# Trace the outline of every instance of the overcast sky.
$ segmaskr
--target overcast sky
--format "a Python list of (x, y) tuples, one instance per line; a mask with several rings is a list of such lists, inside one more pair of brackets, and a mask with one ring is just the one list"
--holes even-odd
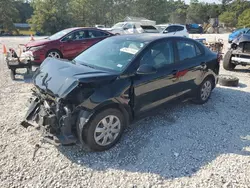
[[(217, 3), (220, 3), (220, 1), (218, 0), (199, 0), (199, 2), (215, 3), (213, 2)], [(186, 3), (189, 4), (190, 0), (185, 0)]]

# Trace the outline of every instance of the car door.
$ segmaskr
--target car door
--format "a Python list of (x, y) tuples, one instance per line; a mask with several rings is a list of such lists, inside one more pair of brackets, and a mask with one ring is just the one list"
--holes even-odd
[(204, 62), (204, 50), (201, 46), (201, 44), (199, 44), (189, 39), (176, 39), (175, 41), (177, 54), (177, 58), (176, 69), (177, 73), (178, 83), (180, 90), (177, 95), (178, 96), (185, 94), (197, 88), (198, 87), (196, 83), (200, 83), (199, 78), (200, 80), (203, 76), (206, 69), (206, 62)]
[(163, 41), (154, 43), (142, 52), (143, 53), (139, 61), (140, 65), (145, 64), (150, 64), (154, 66), (157, 70), (156, 74), (144, 75), (136, 75), (133, 80), (134, 96), (135, 96), (134, 101), (134, 110), (137, 115), (149, 110), (166, 102), (174, 98), (175, 98), (175, 94), (178, 89), (174, 86), (177, 84), (175, 68), (175, 57), (173, 44), (172, 40), (168, 39)]
[(88, 45), (86, 41), (86, 30), (78, 30), (71, 33), (64, 37), (61, 41), (61, 49), (63, 53), (63, 57), (67, 59), (72, 59), (74, 58), (85, 49), (86, 49)]

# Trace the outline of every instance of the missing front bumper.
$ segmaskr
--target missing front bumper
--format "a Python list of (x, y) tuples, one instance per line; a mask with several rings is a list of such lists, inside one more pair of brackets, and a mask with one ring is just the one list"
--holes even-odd
[(73, 135), (72, 130), (72, 126), (73, 120), (71, 110), (65, 106), (63, 106), (60, 102), (53, 106), (54, 107), (49, 106), (46, 100), (39, 97), (34, 97), (29, 100), (30, 102), (28, 110), (25, 116), (24, 121), (21, 122), (21, 125), (26, 128), (30, 126), (32, 126), (42, 131), (42, 138), (53, 144), (58, 145), (59, 143), (63, 145), (69, 145), (76, 144), (77, 142), (77, 138)]

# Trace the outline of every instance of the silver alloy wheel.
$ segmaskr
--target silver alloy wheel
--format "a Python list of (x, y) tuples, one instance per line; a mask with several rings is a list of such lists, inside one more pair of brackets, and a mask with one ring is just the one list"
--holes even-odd
[(201, 89), (201, 98), (203, 101), (207, 100), (210, 95), (210, 94), (212, 90), (212, 85), (210, 81), (208, 79), (203, 85)]
[(58, 58), (61, 58), (60, 54), (57, 52), (55, 51), (53, 51), (49, 53), (48, 56), (49, 57), (56, 58), (60, 59)]
[(118, 136), (121, 130), (121, 123), (118, 117), (117, 117), (113, 115), (111, 115), (104, 117), (98, 124), (94, 132), (94, 138), (96, 143), (101, 146), (106, 146), (112, 143)]

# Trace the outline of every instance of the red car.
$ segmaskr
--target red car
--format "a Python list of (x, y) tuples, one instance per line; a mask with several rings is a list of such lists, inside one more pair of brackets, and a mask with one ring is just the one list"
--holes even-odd
[(94, 44), (108, 37), (113, 36), (113, 34), (105, 31), (94, 28), (70, 28), (61, 31), (51, 36), (44, 39), (30, 42), (26, 45), (24, 51), (32, 51), (34, 58), (34, 63), (39, 64), (43, 62), (46, 57), (51, 57), (68, 59), (72, 59), (74, 58), (83, 51)]

